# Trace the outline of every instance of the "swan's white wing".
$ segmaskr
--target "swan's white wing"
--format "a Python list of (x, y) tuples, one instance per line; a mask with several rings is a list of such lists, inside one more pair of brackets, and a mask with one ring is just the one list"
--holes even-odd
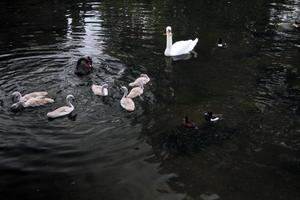
[(92, 85), (92, 90), (95, 95), (103, 96), (107, 96), (108, 94), (108, 89), (106, 88), (103, 89), (103, 94), (102, 91), (102, 87), (104, 86), (96, 85)]
[(44, 97), (48, 95), (48, 92), (42, 92), (44, 91), (40, 92), (35, 92), (29, 93), (23, 96), (23, 99), (26, 100), (31, 99), (29, 98)]
[(55, 118), (64, 116), (70, 114), (74, 109), (73, 107), (65, 106), (58, 108), (55, 110), (51, 112), (49, 112), (47, 113), (47, 117), (51, 118)]
[(192, 41), (190, 44), (189, 48), (189, 52), (191, 52), (194, 48), (198, 42), (198, 38), (197, 38), (193, 40)]
[(49, 98), (43, 98), (39, 96), (40, 97), (32, 98), (28, 99), (25, 103), (24, 101), (24, 107), (35, 107), (44, 105), (48, 103), (53, 103), (54, 101), (53, 99)]
[(101, 95), (101, 86), (97, 85), (92, 85), (92, 87), (91, 87), (94, 94), (97, 95)]
[(134, 86), (138, 86), (138, 81), (140, 80), (137, 79), (133, 82), (129, 83), (129, 86), (134, 87)]
[(121, 106), (128, 111), (134, 111), (135, 107), (135, 105), (132, 99), (128, 98), (122, 98), (120, 102)]
[(141, 84), (145, 84), (149, 82), (145, 77), (141, 77), (137, 78), (134, 82), (130, 83), (129, 82), (129, 86), (133, 87), (136, 86), (140, 86)]
[(191, 40), (179, 41), (173, 44), (171, 48), (171, 56), (175, 56), (179, 55), (186, 54), (190, 53), (196, 45), (198, 41), (197, 37), (195, 40)]
[(135, 89), (134, 87), (126, 97), (129, 98), (134, 98), (142, 94), (143, 94), (143, 89), (139, 87), (135, 87)]

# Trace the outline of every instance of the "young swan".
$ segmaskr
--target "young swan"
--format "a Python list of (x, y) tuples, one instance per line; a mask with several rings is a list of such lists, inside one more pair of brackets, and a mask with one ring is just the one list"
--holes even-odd
[(42, 92), (34, 92), (26, 94), (23, 97), (20, 92), (16, 91), (17, 92), (13, 92), (12, 95), (13, 97), (17, 97), (18, 99), (18, 101), (26, 101), (31, 98), (42, 97), (44, 97), (48, 95), (48, 92), (40, 91)]
[(141, 95), (143, 94), (144, 86), (143, 88), (143, 83), (140, 83), (139, 87), (135, 87), (131, 89), (131, 90), (127, 96), (127, 98), (131, 98), (131, 99)]
[(97, 85), (93, 84), (91, 87), (92, 90), (95, 95), (102, 96), (108, 96), (108, 84), (104, 83), (106, 84), (101, 85)]
[(71, 99), (75, 99), (73, 95), (68, 95), (66, 98), (66, 104), (69, 106), (64, 106), (56, 109), (56, 110), (47, 113), (47, 117), (52, 118), (56, 118), (68, 115), (72, 112), (73, 112), (74, 108), (74, 106), (70, 103)]
[(164, 51), (165, 56), (177, 56), (186, 54), (190, 54), (190, 53), (194, 48), (196, 45), (198, 41), (198, 38), (191, 40), (179, 41), (173, 44), (172, 43), (172, 31), (170, 26), (166, 27), (166, 46), (165, 53)]
[(146, 84), (150, 81), (150, 79), (147, 74), (141, 74), (139, 78), (138, 78), (133, 82), (129, 83), (129, 86), (133, 87), (136, 86), (140, 86), (141, 83)]
[(124, 86), (122, 86), (121, 89), (123, 90), (124, 94), (121, 100), (120, 99), (120, 104), (125, 110), (130, 111), (134, 111), (135, 109), (135, 105), (132, 99), (127, 97), (128, 91), (128, 89)]
[(18, 102), (12, 105), (11, 108), (14, 109), (19, 107), (19, 105), (23, 106), (24, 108), (31, 107), (35, 107), (44, 105), (49, 103), (53, 103), (54, 101), (54, 100), (50, 98), (47, 98), (41, 96), (37, 97), (29, 98), (29, 99), (25, 101), (22, 99)]

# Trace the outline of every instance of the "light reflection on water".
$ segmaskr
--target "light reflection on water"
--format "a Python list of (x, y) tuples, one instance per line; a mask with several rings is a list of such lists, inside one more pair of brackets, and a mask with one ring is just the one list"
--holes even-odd
[[(0, 3), (1, 25), (5, 31), (0, 32), (0, 92), (0, 193), (7, 199), (102, 199), (203, 199), (213, 197), (224, 199), (296, 199), (299, 195), (299, 136), (298, 132), (299, 118), (299, 77), (298, 73), (299, 53), (299, 32), (280, 30), (273, 24), (292, 21), (299, 16), (299, 1), (277, 1), (272, 3), (258, 0), (253, 2), (225, 1), (213, 2), (199, 1), (145, 1), (57, 2), (51, 3), (28, 0), (12, 4), (7, 1)], [(163, 56), (165, 41), (163, 34), (166, 25), (172, 25), (175, 41), (199, 36), (199, 44), (196, 48), (198, 56), (180, 60), (169, 59)], [(17, 90), (23, 93), (45, 89), (56, 100), (53, 105), (30, 109), (15, 113), (10, 111), (11, 93)], [(145, 88), (144, 100), (136, 99), (136, 112), (127, 113), (118, 105), (122, 94), (118, 88), (134, 80), (140, 73), (147, 73), (152, 80)], [(45, 117), (48, 111), (63, 105), (67, 94), (75, 95), (76, 117), (50, 121)], [(74, 76), (74, 67), (78, 58), (85, 55), (92, 56), (96, 71), (87, 77)], [(94, 96), (90, 90), (91, 83), (109, 82), (111, 96), (103, 98)], [(186, 133), (177, 127), (184, 115), (188, 115), (199, 124), (199, 132)], [(205, 123), (202, 114), (209, 110), (223, 114), (224, 118), (221, 123), (211, 126)], [(220, 36), (228, 43), (228, 49), (216, 49), (216, 43)]]

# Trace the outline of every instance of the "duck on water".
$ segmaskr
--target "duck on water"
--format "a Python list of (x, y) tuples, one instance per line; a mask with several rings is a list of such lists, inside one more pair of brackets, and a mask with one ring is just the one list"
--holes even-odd
[(208, 122), (216, 122), (220, 120), (220, 118), (221, 117), (217, 116), (211, 112), (208, 112), (204, 113), (204, 119)]
[(217, 45), (217, 47), (222, 48), (227, 48), (227, 44), (224, 42), (223, 42), (222, 38), (219, 38)]
[(189, 120), (188, 116), (186, 116), (183, 118), (182, 125), (183, 127), (187, 128), (198, 129), (198, 128), (194, 122)]
[[(182, 121), (182, 126), (186, 128), (197, 129), (198, 129), (197, 124), (190, 120), (188, 116), (185, 116)], [(216, 122), (220, 120), (220, 116), (212, 113), (213, 112), (206, 112), (205, 111), (204, 116), (205, 121), (210, 122)]]

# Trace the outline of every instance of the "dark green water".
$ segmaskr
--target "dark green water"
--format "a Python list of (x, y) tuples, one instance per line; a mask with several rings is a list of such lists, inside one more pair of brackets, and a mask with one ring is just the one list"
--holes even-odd
[[(211, 1), (207, 0), (175, 1), (120, 1), (114, 0), (92, 1), (50, 1), (22, 0), (10, 1), (5, 0), (0, 2), (0, 197), (5, 200), (68, 199), (77, 200), (99, 199), (112, 200), (193, 199), (254, 200), (278, 199), (289, 200), (300, 199), (300, 81), (299, 71), (300, 57), (300, 31), (282, 29), (275, 24), (292, 22), (300, 17), (300, 2), (296, 0)], [(175, 61), (163, 55), (165, 47), (165, 28), (168, 24), (172, 26), (175, 41), (198, 37), (199, 41), (195, 49), (198, 54), (197, 58)], [(140, 73), (147, 73), (152, 80), (145, 88), (143, 100), (136, 99), (136, 110), (129, 114), (118, 105), (122, 94), (118, 88), (134, 80)], [(17, 90), (23, 93), (45, 90), (56, 100), (54, 104), (15, 113), (10, 110), (12, 92)], [(68, 93), (76, 97), (75, 108), (76, 118), (63, 118), (51, 121), (47, 120), (46, 113), (63, 104)], [(96, 70), (93, 74), (79, 79), (73, 72), (78, 58), (89, 54), (93, 59)], [(92, 95), (90, 84), (109, 82), (111, 95), (105, 99)], [(207, 124), (202, 117), (205, 110), (223, 114), (223, 120), (213, 125)], [(188, 131), (178, 127), (186, 114), (199, 125), (199, 131)], [(215, 46), (220, 36), (228, 43), (228, 49), (219, 49)]]

